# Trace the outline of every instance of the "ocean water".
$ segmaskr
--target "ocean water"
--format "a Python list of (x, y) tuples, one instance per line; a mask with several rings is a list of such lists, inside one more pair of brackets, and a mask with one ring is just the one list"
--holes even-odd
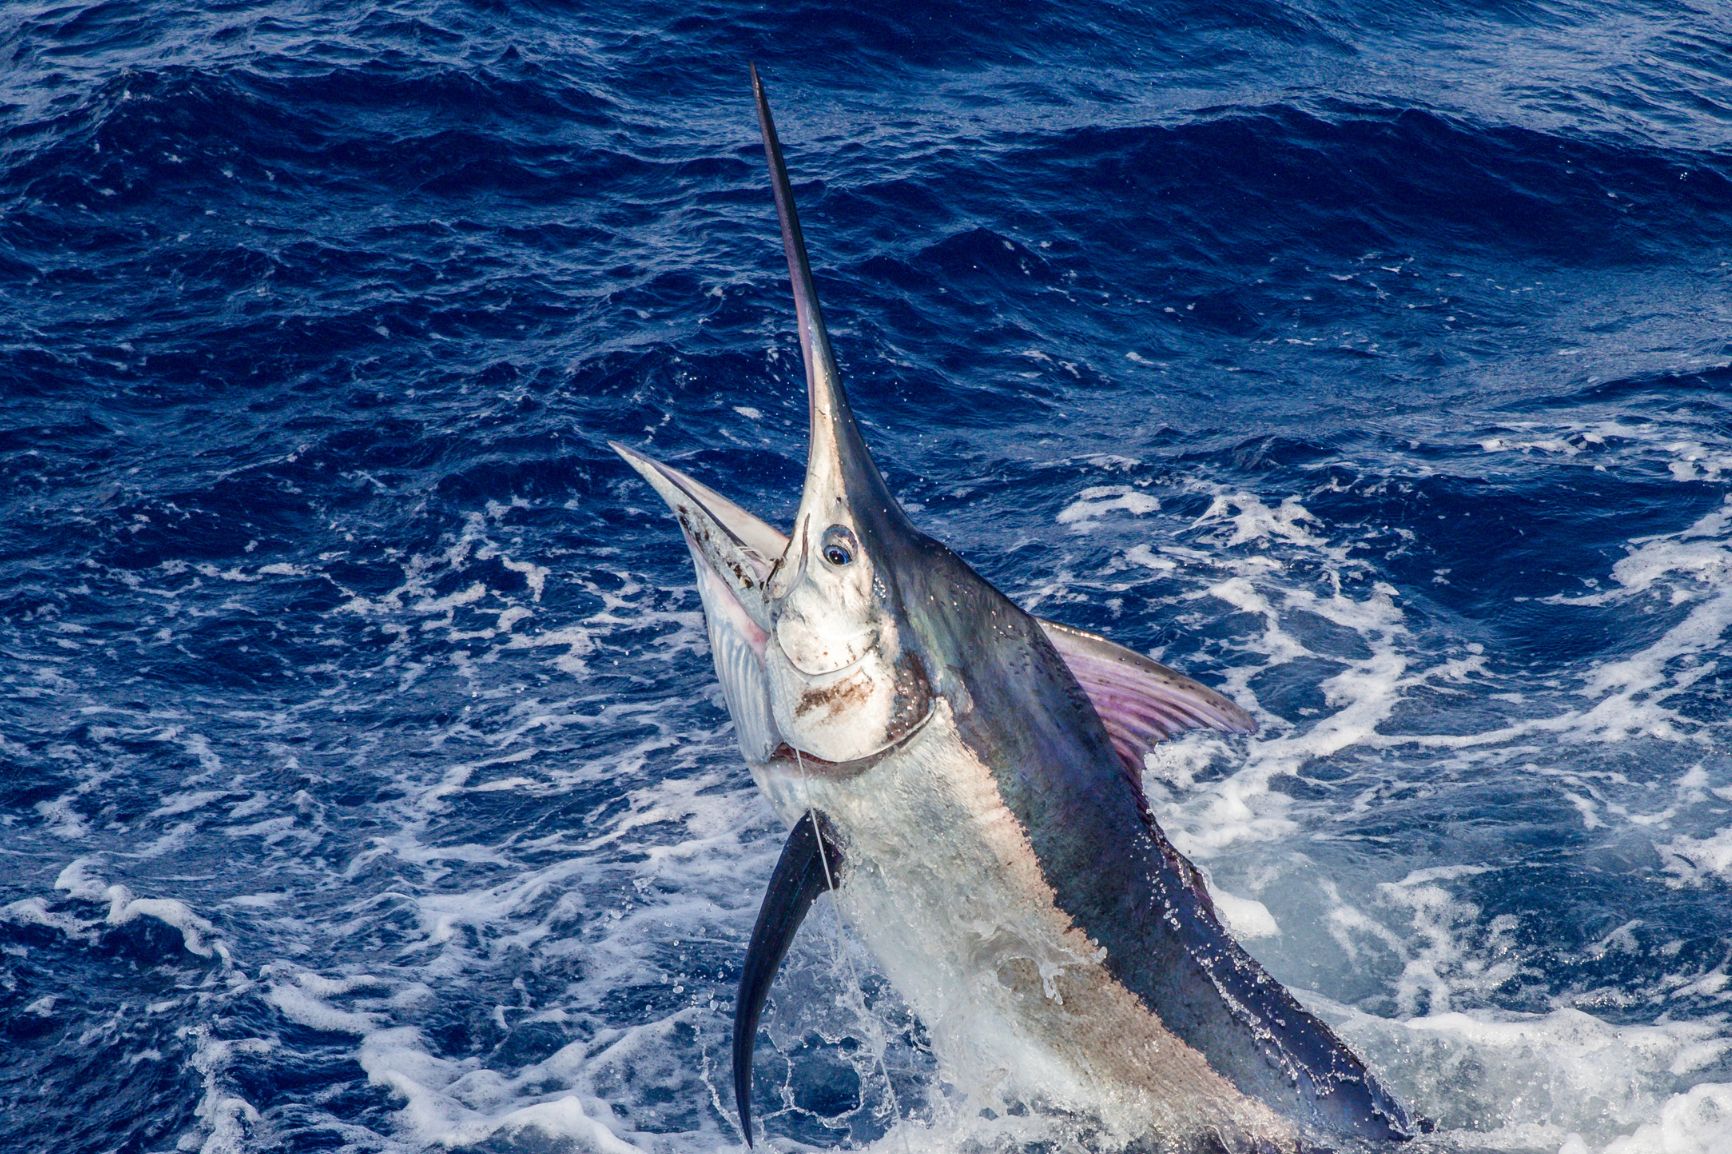
[[(1145, 779), (1160, 822), (1205, 870), (1247, 947), (1343, 1033), (1439, 1131), (1417, 1148), (1572, 1154), (1723, 1154), (1732, 1148), (1732, 35), (1722, 3), (1484, 0), (890, 6), (305, 0), (158, 5), (12, 0), (0, 13), (0, 1149), (24, 1151), (704, 1151), (741, 1147), (727, 1086), (732, 983), (782, 834), (741, 766), (710, 667), (687, 555), (658, 501), (603, 444), (612, 437), (673, 462), (776, 521), (793, 511), (805, 449), (799, 354), (745, 70), (756, 59), (771, 90), (841, 364), (880, 463), (917, 520), (1031, 610), (1108, 634), (1228, 691), (1261, 721), (1253, 740), (1189, 734), (1152, 757)], [(771, 1149), (1073, 1150), (1091, 1139), (1037, 1117), (981, 1117), (934, 1064), (923, 1031), (824, 902), (788, 960), (758, 1046), (759, 1112)]]

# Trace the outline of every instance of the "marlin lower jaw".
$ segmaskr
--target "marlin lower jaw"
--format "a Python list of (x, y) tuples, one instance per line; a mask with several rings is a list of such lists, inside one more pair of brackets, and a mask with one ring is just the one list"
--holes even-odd
[(685, 537), (697, 574), (701, 598), (707, 615), (718, 614), (722, 620), (714, 623), (723, 625), (739, 635), (761, 661), (771, 635), (756, 619), (730, 581), (718, 574), (700, 543), (687, 531)]
[(766, 633), (771, 629), (770, 600), (766, 584), (786, 546), (786, 539), (768, 524), (682, 471), (611, 441), (613, 449), (645, 479), (675, 514), (693, 556), (702, 586), (707, 580), (706, 606), (715, 592), (725, 591), (732, 606), (749, 618), (756, 631)]
[(772, 753), (766, 767), (785, 773), (792, 771), (797, 775), (815, 771), (831, 778), (852, 778), (864, 773), (913, 742), (932, 720), (936, 710), (931, 708), (905, 732), (878, 750), (848, 761), (830, 761), (799, 749), (783, 741)]

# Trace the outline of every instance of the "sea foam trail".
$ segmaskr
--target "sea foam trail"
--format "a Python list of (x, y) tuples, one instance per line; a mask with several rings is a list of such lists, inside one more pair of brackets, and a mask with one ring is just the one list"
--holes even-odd
[[(1594, 747), (1619, 733), (1640, 733), (1680, 748), (1690, 763), (1652, 806), (1654, 788), (1591, 769), (1541, 775), (1557, 792), (1561, 819), (1609, 838), (1635, 830), (1653, 841), (1705, 818), (1723, 788), (1700, 763), (1703, 723), (1645, 711), (1694, 686), (1691, 668), (1628, 691), (1628, 726), (1607, 728), (1608, 707), (1631, 683), (1605, 667), (1679, 670), (1679, 625), (1659, 629), (1647, 647), (1538, 686), (1500, 669), (1481, 644), (1457, 640), (1436, 653), (1434, 635), (1413, 623), (1399, 590), (1374, 575), (1333, 527), (1294, 496), (1272, 504), (1247, 491), (1209, 493), (1201, 514), (1180, 525), (1196, 542), (1156, 553), (1133, 544), (1108, 580), (1134, 591), (1124, 574), (1186, 566), (1191, 590), (1176, 603), (1199, 617), (1213, 601), (1243, 615), (1232, 633), (1229, 684), (1249, 703), (1262, 704), (1275, 670), (1322, 661), (1319, 704), (1291, 719), (1265, 712), (1266, 736), (1237, 746), (1197, 734), (1157, 751), (1149, 763), (1150, 789), (1169, 828), (1225, 888), (1224, 905), (1268, 963), (1306, 976), (1339, 968), (1373, 978), (1357, 1009), (1298, 985), (1303, 993), (1445, 1130), (1434, 1142), (1503, 1150), (1638, 1151), (1711, 1150), (1721, 1131), (1727, 1045), (1720, 1013), (1648, 1026), (1620, 1026), (1570, 1004), (1595, 991), (1559, 987), (1540, 1012), (1500, 1009), (1499, 999), (1535, 976), (1523, 958), (1522, 912), (1496, 912), (1467, 895), (1506, 868), (1504, 861), (1459, 861), (1360, 876), (1339, 868), (1339, 833), (1413, 787), (1404, 755), (1419, 751), (1418, 772), (1443, 781), (1537, 755), (1539, 738)], [(726, 1122), (676, 1136), (647, 1134), (605, 1105), (623, 1067), (725, 1114), (716, 1076), (725, 1035), (726, 991), (712, 985), (703, 1002), (559, 1052), (508, 1077), (434, 1055), (427, 1035), (376, 1012), (317, 1008), (365, 986), (301, 984), (273, 997), (306, 1020), (359, 1035), (363, 1067), (400, 1101), (401, 1123), (422, 1139), (468, 1143), (527, 1127), (578, 1142), (677, 1150), (701, 1133), (726, 1140)], [(751, 886), (757, 876), (709, 850), (754, 802), (726, 773), (645, 785), (586, 850), (625, 849), (669, 820), (687, 831), (680, 841), (646, 847), (660, 897), (638, 916), (619, 917), (600, 958), (627, 947), (595, 980), (618, 983), (641, 956), (645, 936), (723, 914), (695, 898), (713, 884)], [(848, 993), (853, 976), (818, 934), (795, 952), (769, 1030), (788, 1062), (779, 1093), (799, 1092), (797, 1063), (819, 1063), (818, 1046), (873, 1033), (861, 1015), (885, 1012), (887, 992)], [(898, 1098), (911, 1116), (875, 1137), (873, 1148), (957, 1149), (1098, 1141), (1072, 1124), (977, 1117), (965, 1092), (898, 1064)], [(1695, 552), (1713, 537), (1718, 510), (1673, 532), (1637, 541), (1601, 578), (1607, 591), (1573, 599), (1584, 607), (1655, 596), (1690, 623), (1693, 603), (1721, 596), (1722, 572)], [(1486, 684), (1547, 709), (1519, 723), (1480, 713), (1481, 733), (1437, 735), (1394, 724), (1412, 695)], [(423, 933), (450, 949), (453, 926), (511, 922), (520, 894), (591, 870), (582, 863), (438, 903)], [(410, 843), (472, 786), (476, 769), (459, 765), (407, 809)], [(1665, 957), (1674, 944), (1637, 917), (1583, 952)], [(1725, 965), (1715, 972), (1657, 977), (1683, 1004), (1724, 1005)], [(1292, 781), (1332, 783), (1319, 767), (1353, 757), (1343, 781), (1351, 807), (1292, 793)], [(687, 1031), (700, 1039), (696, 1071), (675, 1072), (654, 1054)], [(782, 1108), (771, 1124), (833, 1127), (856, 1114)], [(496, 789), (530, 788), (538, 770), (519, 761), (486, 770)], [(859, 1103), (884, 1099), (878, 1062), (856, 1057)], [(1134, 538), (1144, 510), (1121, 505), (1100, 519)], [(1703, 647), (1719, 636), (1690, 626), (1685, 635)], [(750, 860), (767, 869), (771, 830)], [(706, 756), (732, 758), (723, 733)], [(737, 904), (730, 917), (743, 928), (750, 904)], [(808, 1034), (774, 1020), (790, 1011)], [(1581, 795), (1595, 799), (1591, 812), (1568, 802)], [(853, 957), (873, 983), (870, 958)]]

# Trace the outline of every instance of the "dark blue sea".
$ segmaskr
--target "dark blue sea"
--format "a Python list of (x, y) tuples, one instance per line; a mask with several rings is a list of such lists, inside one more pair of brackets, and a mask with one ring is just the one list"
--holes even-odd
[[(777, 522), (797, 503), (807, 419), (793, 317), (746, 71), (756, 60), (775, 106), (834, 340), (868, 439), (915, 519), (1024, 605), (1171, 662), (1253, 709), (1256, 738), (1187, 734), (1150, 759), (1145, 784), (1163, 827), (1203, 867), (1244, 944), (1440, 1128), (1414, 1149), (1585, 1154), (1726, 1154), (1732, 1144), (1732, 10), (1716, 0), (1358, 0), (870, 5), (443, 0), (148, 3), (13, 0), (0, 7), (0, 1148), (9, 1151), (708, 1151), (739, 1148), (727, 1056), (734, 981), (783, 832), (744, 771), (710, 663), (687, 551), (659, 501), (604, 444), (610, 437), (670, 461)], [(924, 1031), (823, 901), (777, 983), (758, 1050), (759, 1116), (771, 1149), (1074, 1151), (1089, 1140), (1025, 1115), (983, 1117), (933, 1060)]]

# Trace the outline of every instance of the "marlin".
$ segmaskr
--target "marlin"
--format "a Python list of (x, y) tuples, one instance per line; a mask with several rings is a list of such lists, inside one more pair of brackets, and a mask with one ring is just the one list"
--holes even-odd
[(1249, 734), (1255, 722), (1241, 707), (1176, 671), (1092, 633), (1032, 617), (910, 520), (884, 482), (851, 412), (827, 335), (777, 133), (755, 66), (752, 83), (793, 291), (809, 406), (809, 448), (803, 490), (791, 533), (784, 534), (683, 471), (616, 443), (612, 446), (673, 509), (694, 562), (714, 664), (744, 758), (768, 803), (791, 828), (750, 937), (733, 1020), (734, 1086), (743, 1135), (750, 1146), (752, 1056), (760, 1014), (776, 971), (813, 901), (828, 891), (925, 1026), (947, 1080), (1006, 1103), (1098, 1119), (1109, 1141), (1164, 1151), (1291, 1151), (1405, 1140), (1421, 1127), (1354, 1052), (1243, 950), (1221, 923), (1199, 871), (1172, 845), (1150, 812), (1139, 778), (1144, 755), (1160, 740), (1196, 726)]

